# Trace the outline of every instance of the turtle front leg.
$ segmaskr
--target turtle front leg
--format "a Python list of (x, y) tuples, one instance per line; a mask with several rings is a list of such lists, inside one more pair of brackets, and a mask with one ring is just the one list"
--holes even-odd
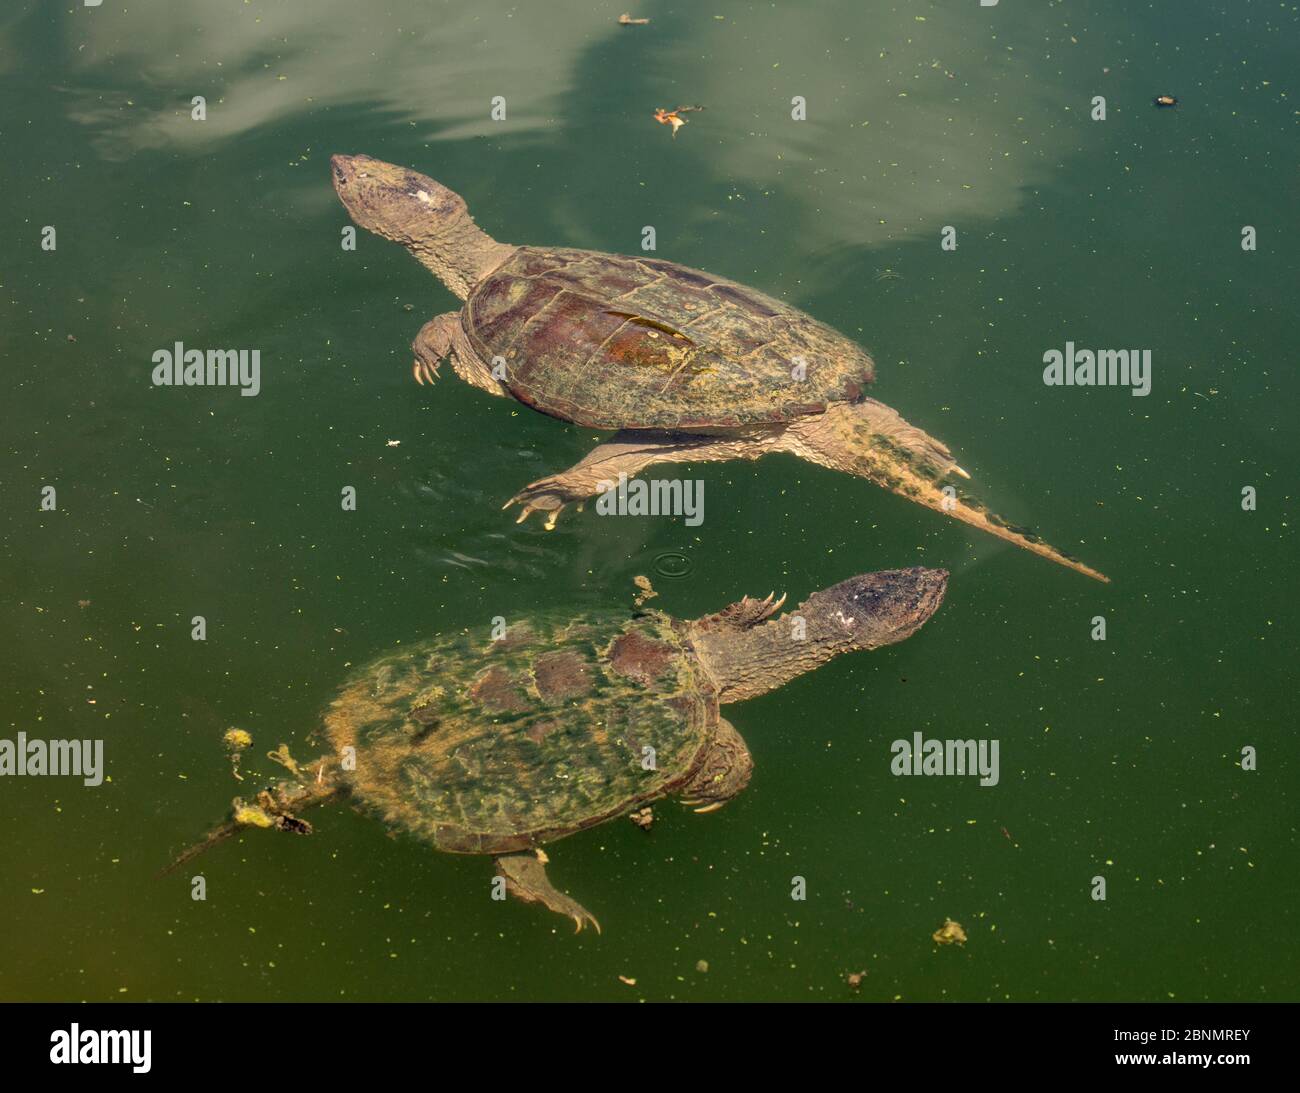
[(585, 924), (590, 923), (600, 934), (601, 930), (599, 923), (584, 907), (552, 886), (546, 876), (545, 865), (548, 860), (541, 850), (501, 855), (495, 858), (495, 867), (506, 882), (507, 891), (522, 901), (530, 903), (537, 902), (555, 912), (572, 918), (576, 924), (575, 932), (580, 932)]
[(713, 742), (696, 772), (681, 791), (681, 802), (699, 813), (712, 812), (722, 807), (742, 791), (749, 783), (753, 769), (753, 759), (743, 739), (735, 728), (727, 719), (720, 717)]
[(455, 333), (459, 326), (460, 320), (458, 311), (437, 316), (425, 324), (417, 334), (412, 344), (415, 357), (412, 370), (416, 382), (422, 385), (427, 381), (431, 384), (438, 378), (438, 367), (451, 350)]
[(631, 478), (652, 464), (724, 461), (739, 459), (756, 459), (775, 449), (779, 432), (766, 432), (749, 436), (716, 436), (655, 431), (623, 430), (595, 449), (567, 471), (532, 482), (505, 503), (503, 509), (519, 503), (523, 508), (516, 522), (523, 523), (533, 511), (548, 513), (545, 528), (552, 529), (560, 512), (570, 503), (583, 501), (617, 485), (621, 473)]
[(1109, 578), (1048, 544), (1030, 530), (1010, 524), (971, 497), (959, 494), (956, 487), (941, 480), (950, 475), (970, 477), (954, 460), (946, 445), (904, 420), (895, 410), (870, 398), (857, 403), (838, 403), (822, 414), (803, 418), (791, 424), (782, 437), (779, 448), (815, 463), (864, 478), (909, 499), (1099, 581), (1108, 582)]

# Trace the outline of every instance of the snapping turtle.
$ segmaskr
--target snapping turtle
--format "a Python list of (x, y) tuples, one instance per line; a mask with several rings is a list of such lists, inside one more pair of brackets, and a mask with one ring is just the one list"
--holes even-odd
[(744, 598), (717, 613), (686, 622), (652, 610), (527, 619), (508, 627), (497, 641), (483, 628), (404, 647), (352, 673), (323, 716), (330, 752), (309, 763), (295, 763), (284, 748), (271, 754), (292, 776), (259, 795), (256, 807), (237, 801), (233, 818), (175, 860), (167, 872), (244, 827), (310, 832), (295, 814), (307, 806), (345, 793), (388, 824), (449, 852), (492, 855), (505, 892), (572, 917), (579, 928), (595, 919), (578, 903), (550, 886), (542, 845), (633, 812), (672, 794), (703, 813), (719, 808), (747, 785), (753, 764), (743, 740), (718, 707), (765, 693), (845, 652), (888, 645), (909, 637), (938, 609), (946, 589), (946, 571), (914, 568), (858, 575), (813, 595), (793, 612), (776, 616), (784, 600)]
[(426, 323), (413, 341), (415, 379), (431, 381), (445, 356), (462, 379), (495, 395), (511, 397), (549, 415), (590, 428), (619, 431), (570, 469), (529, 484), (505, 504), (521, 504), (520, 522), (534, 511), (545, 512), (549, 529), (564, 506), (593, 496), (657, 463), (754, 459), (770, 452), (786, 452), (833, 469), (846, 471), (1101, 581), (1107, 578), (1044, 542), (1027, 529), (1015, 527), (941, 481), (951, 475), (969, 478), (946, 446), (863, 392), (874, 377), (873, 359), (858, 345), (795, 308), (726, 279), (661, 260), (551, 247), (499, 244), (476, 226), (462, 197), (429, 177), (365, 156), (332, 156), (333, 186), (356, 224), (404, 246), (465, 304)]

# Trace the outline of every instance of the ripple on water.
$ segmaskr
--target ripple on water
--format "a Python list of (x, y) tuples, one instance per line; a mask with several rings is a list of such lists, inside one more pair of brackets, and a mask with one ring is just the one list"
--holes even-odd
[(652, 567), (656, 573), (663, 577), (674, 579), (684, 579), (689, 576), (693, 570), (694, 564), (690, 557), (678, 551), (665, 551), (656, 556), (652, 563)]

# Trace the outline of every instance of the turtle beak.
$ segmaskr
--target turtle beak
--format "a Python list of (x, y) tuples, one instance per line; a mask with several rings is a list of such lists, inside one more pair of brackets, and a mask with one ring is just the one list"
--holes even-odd
[(925, 623), (941, 606), (946, 592), (949, 575), (946, 570), (916, 567), (911, 569), (890, 571), (869, 575), (862, 581), (862, 603), (882, 622), (886, 621), (910, 633)]
[(382, 230), (388, 219), (383, 210), (386, 193), (383, 187), (384, 179), (374, 177), (372, 166), (377, 162), (364, 155), (334, 154), (330, 160), (333, 186), (339, 199), (354, 221), (359, 225), (382, 235), (386, 233)]
[(355, 172), (354, 166), (356, 157), (342, 154), (331, 155), (330, 161), (336, 190), (350, 182)]

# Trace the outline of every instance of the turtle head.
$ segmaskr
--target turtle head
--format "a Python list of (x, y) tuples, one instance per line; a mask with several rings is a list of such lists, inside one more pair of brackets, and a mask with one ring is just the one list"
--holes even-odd
[(906, 640), (932, 616), (943, 601), (948, 579), (947, 571), (919, 567), (862, 574), (815, 593), (792, 610), (773, 618), (780, 603), (747, 599), (714, 616), (689, 624), (692, 644), (718, 688), (719, 702), (730, 703), (766, 693), (844, 653), (877, 648)]
[(437, 235), (469, 216), (466, 204), (458, 194), (427, 176), (368, 156), (335, 154), (331, 158), (333, 184), (340, 199), (354, 221), (371, 232), (409, 247)]
[(797, 611), (806, 618), (810, 638), (814, 631), (836, 647), (836, 652), (871, 649), (899, 642), (912, 635), (936, 612), (944, 599), (949, 574), (944, 570), (915, 567), (910, 569), (889, 570), (855, 576), (812, 595)]
[(475, 225), (465, 202), (457, 193), (423, 174), (364, 155), (332, 155), (331, 170), (334, 188), (355, 223), (382, 237), (403, 245), (463, 300), (472, 287), (516, 248), (499, 244)]

